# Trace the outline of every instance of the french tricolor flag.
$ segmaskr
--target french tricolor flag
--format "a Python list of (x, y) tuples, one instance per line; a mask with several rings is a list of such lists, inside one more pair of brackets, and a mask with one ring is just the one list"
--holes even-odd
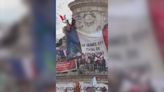
[(61, 20), (62, 20), (63, 23), (66, 19), (66, 15), (62, 16), (63, 15), (59, 15)]
[(36, 75), (36, 71), (34, 63), (32, 62), (33, 61), (28, 58), (24, 58), (21, 63), (23, 67), (23, 71), (24, 71), (26, 78), (30, 80), (30, 79), (34, 79)]
[(104, 26), (102, 31), (105, 44), (105, 45), (108, 50), (108, 24), (104, 25)]
[(13, 70), (11, 70), (16, 78), (19, 80), (33, 80), (36, 76), (35, 67), (32, 61), (28, 58), (24, 58), (22, 59), (13, 59), (11, 63), (11, 69)]
[(66, 57), (67, 55), (67, 51), (65, 50), (60, 50), (60, 52), (59, 50), (60, 56)]
[(65, 50), (63, 50), (64, 55), (67, 56), (67, 51)]

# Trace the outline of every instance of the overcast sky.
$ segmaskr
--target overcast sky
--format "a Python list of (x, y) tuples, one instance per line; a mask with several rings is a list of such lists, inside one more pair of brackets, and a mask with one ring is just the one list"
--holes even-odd
[(11, 23), (16, 21), (22, 17), (27, 11), (27, 9), (23, 3), (22, 0), (0, 0), (0, 23), (8, 23), (6, 24)]
[(57, 37), (58, 39), (62, 37), (64, 34), (62, 33), (62, 29), (65, 24), (63, 23), (62, 22), (59, 16), (60, 15), (67, 15), (65, 16), (69, 19), (71, 19), (72, 13), (69, 8), (68, 5), (71, 1), (74, 1), (72, 0), (56, 0), (57, 5), (56, 9), (57, 7), (57, 12), (56, 21), (57, 19), (56, 28), (57, 26), (56, 31), (57, 31), (56, 34), (57, 32)]
[[(14, 22), (19, 20), (21, 17), (25, 15), (27, 11), (27, 7), (25, 7), (25, 5), (22, 1), (24, 0), (0, 0), (0, 23), (6, 24), (10, 24), (14, 23)], [(64, 34), (62, 33), (62, 29), (64, 25), (61, 20), (59, 16), (60, 15), (66, 15), (67, 18), (70, 19), (72, 14), (68, 6), (68, 4), (72, 1), (74, 0), (56, 0), (57, 17), (56, 15), (57, 22), (56, 25), (57, 29), (56, 27), (57, 38), (61, 38)]]
[[(144, 7), (145, 7), (144, 2), (142, 2), (146, 0), (125, 0), (122, 2), (119, 1), (115, 3), (115, 0), (111, 0), (111, 2), (109, 2), (109, 17), (112, 16), (129, 16), (127, 17), (134, 16), (141, 16), (145, 15), (146, 11)], [(27, 11), (25, 6), (22, 1), (23, 0), (0, 0), (0, 23), (11, 23), (15, 21), (19, 20), (20, 17), (24, 15), (26, 11)], [(56, 18), (57, 20), (56, 25), (57, 29), (56, 27), (57, 38), (61, 38), (63, 36), (62, 31), (62, 29), (64, 25), (61, 20), (59, 16), (60, 15), (66, 15), (67, 17), (67, 18), (71, 19), (71, 16), (72, 14), (68, 6), (69, 3), (73, 1), (74, 0), (56, 0), (57, 15)]]

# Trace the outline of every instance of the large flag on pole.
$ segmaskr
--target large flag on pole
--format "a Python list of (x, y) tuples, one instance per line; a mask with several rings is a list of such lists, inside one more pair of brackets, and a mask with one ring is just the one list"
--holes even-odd
[(34, 22), (33, 27), (32, 33), (33, 33), (34, 45), (35, 59), (35, 63), (37, 67), (38, 73), (39, 75), (43, 75), (45, 73), (50, 72), (55, 74), (55, 46), (56, 48), (55, 43), (56, 36), (55, 27), (55, 15), (56, 17), (55, 8), (55, 0), (34, 0), (32, 7), (33, 7)]
[(108, 50), (108, 24), (106, 24), (103, 29), (102, 31), (105, 44), (105, 45)]
[(155, 34), (157, 38), (158, 44), (159, 42), (159, 47), (163, 58), (164, 60), (164, 43), (163, 45), (164, 41), (164, 1), (162, 0), (148, 0), (149, 4), (150, 12), (153, 24), (153, 26), (155, 30)]
[(22, 80), (31, 80), (35, 79), (36, 75), (35, 68), (37, 67), (35, 67), (33, 62), (30, 60), (28, 59), (30, 58), (26, 58), (20, 59), (22, 58), (15, 58), (17, 59), (12, 59), (11, 62), (11, 69), (13, 70), (10, 70), (14, 73), (12, 74), (17, 78), (15, 79)]

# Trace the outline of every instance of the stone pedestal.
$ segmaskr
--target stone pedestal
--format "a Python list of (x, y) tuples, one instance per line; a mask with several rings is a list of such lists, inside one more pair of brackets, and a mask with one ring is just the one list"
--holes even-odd
[(72, 16), (75, 18), (77, 23), (76, 24), (78, 31), (89, 33), (95, 32), (97, 31), (101, 31), (104, 26), (107, 23), (108, 19), (107, 20), (108, 11), (107, 13), (108, 7), (108, 0), (76, 0), (72, 2), (69, 5), (70, 8), (73, 14)]

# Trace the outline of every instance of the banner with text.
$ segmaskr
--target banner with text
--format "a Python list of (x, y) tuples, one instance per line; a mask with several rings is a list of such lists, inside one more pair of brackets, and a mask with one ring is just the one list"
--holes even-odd
[(76, 70), (76, 60), (75, 59), (67, 61), (57, 62), (56, 67), (56, 72), (59, 73), (68, 72), (69, 71)]
[(78, 33), (78, 34), (80, 41), (82, 52), (85, 54), (101, 54), (101, 57), (103, 57), (107, 59), (106, 55), (107, 57), (107, 49), (105, 45), (105, 42), (104, 41), (102, 32), (96, 32), (92, 34), (86, 34), (79, 32)]

